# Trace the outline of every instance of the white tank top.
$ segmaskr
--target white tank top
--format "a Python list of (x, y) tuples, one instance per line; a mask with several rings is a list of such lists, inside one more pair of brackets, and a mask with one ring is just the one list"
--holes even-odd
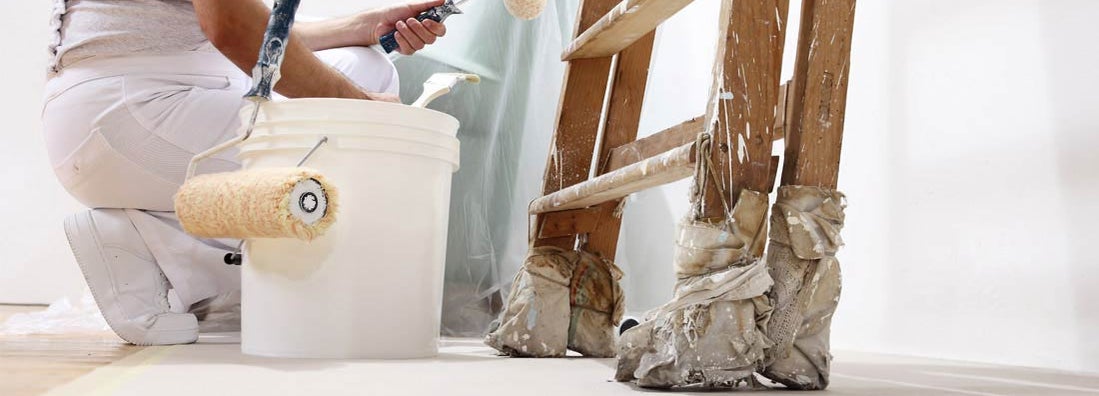
[(55, 74), (68, 65), (89, 57), (144, 53), (162, 53), (188, 51), (216, 51), (202, 32), (190, 0), (54, 0), (54, 9), (51, 24), (54, 36), (49, 48), (52, 59), (49, 72)]

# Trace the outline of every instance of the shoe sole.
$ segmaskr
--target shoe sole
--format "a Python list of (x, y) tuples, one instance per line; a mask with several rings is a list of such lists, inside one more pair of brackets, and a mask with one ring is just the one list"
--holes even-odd
[[(138, 346), (167, 345), (192, 343), (196, 341), (198, 329), (197, 320), (193, 327), (183, 329), (161, 330), (150, 329), (142, 334), (131, 334), (129, 330), (115, 324), (111, 318), (124, 317), (115, 304), (105, 304), (98, 290), (101, 286), (109, 287), (109, 285), (97, 285), (89, 275), (88, 266), (93, 265), (102, 268), (110, 280), (111, 274), (99, 249), (99, 242), (97, 233), (90, 213), (84, 212), (66, 218), (64, 222), (64, 228), (70, 248), (93, 297), (106, 322), (113, 332), (125, 341)], [(87, 219), (91, 238), (83, 238), (83, 243), (73, 237), (80, 231), (79, 216)], [(153, 327), (157, 324), (155, 319)]]

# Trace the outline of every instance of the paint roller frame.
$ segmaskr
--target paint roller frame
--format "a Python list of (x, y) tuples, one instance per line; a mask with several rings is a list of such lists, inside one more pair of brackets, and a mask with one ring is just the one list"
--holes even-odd
[(252, 71), (253, 84), (250, 90), (244, 95), (244, 99), (253, 102), (253, 110), (243, 134), (198, 154), (192, 158), (189, 164), (185, 180), (192, 178), (197, 171), (197, 167), (200, 162), (242, 142), (250, 137), (255, 127), (261, 105), (271, 100), (271, 95), (273, 87), (281, 77), (281, 65), (285, 56), (285, 52), (300, 0), (276, 0), (273, 5), (269, 20), (265, 32), (257, 62)]
[[(256, 65), (252, 71), (253, 86), (244, 96), (245, 100), (252, 102), (253, 109), (243, 133), (232, 139), (222, 143), (194, 156), (189, 163), (185, 181), (194, 177), (199, 163), (232, 147), (237, 145), (251, 137), (262, 105), (270, 101), (273, 88), (281, 77), (281, 67), (296, 15), (301, 0), (275, 0), (264, 35)], [(242, 261), (241, 251), (244, 243), (243, 238), (234, 251), (225, 255), (224, 262), (230, 265), (241, 265)], [(295, 166), (301, 167), (323, 144), (328, 143), (328, 136), (323, 136)], [(321, 191), (327, 195), (322, 186)], [(329, 209), (325, 208), (325, 216)]]

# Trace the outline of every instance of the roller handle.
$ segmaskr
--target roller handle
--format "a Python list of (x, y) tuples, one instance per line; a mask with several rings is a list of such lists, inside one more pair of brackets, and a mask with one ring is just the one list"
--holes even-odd
[(196, 173), (198, 164), (202, 161), (249, 138), (255, 125), (259, 113), (260, 103), (270, 100), (273, 87), (280, 77), (280, 68), (282, 63), (297, 9), (301, 0), (275, 0), (261, 46), (257, 62), (252, 73), (253, 86), (243, 97), (255, 103), (251, 116), (243, 134), (233, 139), (224, 142), (192, 157), (187, 170), (186, 179), (190, 179)]
[(280, 68), (283, 61), (291, 30), (299, 4), (301, 0), (275, 0), (264, 36), (257, 62), (252, 73), (253, 85), (250, 91), (245, 94), (245, 98), (269, 100), (274, 86), (280, 78)]
[[(448, 0), (445, 4), (429, 9), (419, 14), (415, 19), (421, 22), (430, 19), (436, 22), (443, 23), (448, 16), (463, 13), (457, 7), (453, 0)], [(379, 38), (379, 43), (386, 53), (390, 53), (399, 48), (399, 44), (395, 37), (397, 30), (393, 30)]]

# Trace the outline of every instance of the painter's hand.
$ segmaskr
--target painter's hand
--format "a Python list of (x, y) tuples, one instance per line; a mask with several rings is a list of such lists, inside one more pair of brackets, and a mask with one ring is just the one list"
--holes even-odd
[(426, 10), (444, 4), (445, 0), (430, 0), (432, 1), (419, 2), (397, 5), (380, 10), (381, 19), (374, 31), (375, 40), (396, 29), (395, 38), (399, 45), (399, 52), (404, 55), (410, 55), (435, 42), (437, 38), (445, 35), (446, 29), (444, 24), (428, 19), (422, 23), (414, 18)]
[(400, 98), (396, 95), (385, 93), (373, 93), (367, 92), (365, 93), (367, 101), (368, 100), (386, 102), (396, 103), (400, 103)]

